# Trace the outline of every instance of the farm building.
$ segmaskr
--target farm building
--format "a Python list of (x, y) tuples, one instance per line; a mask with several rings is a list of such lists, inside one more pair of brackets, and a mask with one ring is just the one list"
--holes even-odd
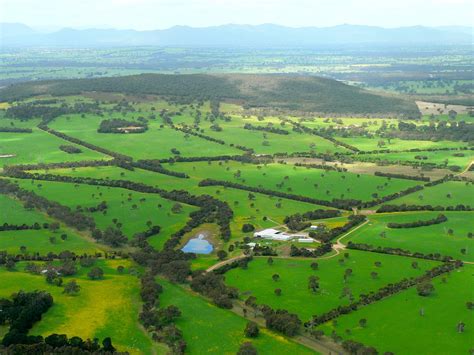
[(254, 237), (259, 238), (285, 241), (289, 240), (293, 238), (293, 236), (281, 231), (274, 229), (271, 228), (260, 231), (254, 233)]
[(300, 237), (296, 240), (300, 243), (313, 243), (315, 240), (313, 238), (309, 237)]

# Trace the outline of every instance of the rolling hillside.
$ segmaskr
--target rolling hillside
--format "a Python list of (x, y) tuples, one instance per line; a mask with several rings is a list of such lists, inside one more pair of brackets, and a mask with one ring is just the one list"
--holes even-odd
[(188, 101), (205, 99), (230, 100), (237, 100), (247, 107), (270, 107), (274, 109), (345, 115), (392, 115), (408, 117), (416, 117), (420, 114), (415, 103), (401, 98), (378, 94), (344, 84), (335, 80), (325, 78), (284, 75), (168, 75), (158, 74), (142, 74), (132, 76), (73, 80), (30, 82), (13, 85), (0, 91), (0, 101), (12, 101), (42, 94), (61, 95), (67, 95), (90, 91), (119, 92), (130, 94), (152, 94), (167, 97), (179, 97)]

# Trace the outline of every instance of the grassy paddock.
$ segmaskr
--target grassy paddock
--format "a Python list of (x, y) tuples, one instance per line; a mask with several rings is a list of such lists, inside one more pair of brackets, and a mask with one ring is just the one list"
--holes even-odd
[(159, 278), (158, 282), (164, 287), (164, 291), (160, 296), (160, 305), (165, 307), (169, 305), (175, 305), (181, 310), (182, 316), (176, 321), (176, 325), (183, 331), (184, 338), (187, 343), (187, 351), (191, 354), (235, 354), (242, 342), (251, 341), (255, 346), (260, 354), (314, 354), (315, 352), (284, 337), (263, 329), (257, 339), (248, 339), (243, 335), (247, 320), (227, 310), (218, 308), (190, 291)]
[[(426, 261), (419, 261), (419, 269), (413, 269), (411, 265), (413, 259), (402, 257), (355, 251), (348, 251), (349, 258), (345, 259), (343, 255), (329, 259), (312, 259), (274, 258), (273, 265), (268, 265), (266, 257), (256, 257), (248, 266), (248, 270), (234, 269), (226, 273), (226, 284), (239, 288), (243, 300), (251, 295), (257, 297), (257, 303), (270, 305), (273, 309), (286, 309), (299, 315), (302, 320), (306, 321), (316, 314), (320, 314), (338, 306), (350, 303), (349, 297), (341, 297), (342, 291), (345, 287), (349, 288), (356, 299), (362, 293), (374, 291), (390, 283), (396, 282), (405, 277), (412, 277), (420, 275), (423, 271), (435, 266), (436, 262)], [(320, 291), (313, 293), (308, 288), (308, 278), (313, 275), (320, 278)], [(354, 272), (345, 283), (343, 277), (345, 270), (350, 268)], [(310, 265), (316, 261), (319, 265), (318, 270), (313, 271)], [(272, 280), (272, 274), (278, 274), (281, 278), (276, 282)], [(277, 296), (273, 291), (279, 287), (282, 291), (281, 296)], [(379, 260), (383, 266), (377, 267), (373, 264)], [(371, 277), (371, 272), (378, 272), (377, 278)], [(344, 259), (344, 263), (340, 263), (339, 259)]]
[[(466, 302), (474, 299), (474, 291), (472, 287), (474, 269), (472, 265), (466, 265), (445, 277), (447, 283), (442, 282), (443, 277), (439, 277), (433, 280), (435, 290), (433, 294), (427, 297), (418, 296), (415, 288), (411, 288), (381, 301), (370, 305), (350, 314), (341, 316), (337, 320), (337, 325), (331, 322), (320, 327), (326, 334), (330, 334), (333, 330), (344, 339), (352, 339), (377, 348), (380, 353), (390, 351), (396, 354), (420, 354), (427, 353), (440, 355), (449, 354), (468, 354), (473, 345), (474, 329), (474, 319), (471, 311), (466, 308)], [(456, 327), (459, 322), (465, 322), (465, 333), (458, 333)], [(359, 319), (366, 319), (368, 324), (364, 327), (360, 327)]]
[[(413, 228), (393, 229), (387, 227), (387, 223), (405, 223), (436, 218), (440, 212), (411, 212), (407, 213), (381, 214), (370, 215), (368, 224), (355, 231), (347, 238), (342, 241), (344, 243), (351, 241), (355, 243), (364, 243), (376, 246), (398, 248), (416, 252), (421, 252), (427, 254), (434, 253), (438, 253), (442, 255), (448, 255), (461, 260), (474, 261), (474, 239), (468, 237), (468, 232), (474, 232), (471, 221), (474, 219), (474, 212), (441, 212), (448, 218), (447, 222), (428, 226)], [(463, 254), (460, 249), (466, 249)]]
[[(50, 292), (54, 299), (54, 305), (43, 317), (41, 321), (35, 324), (30, 333), (46, 336), (52, 333), (65, 334), (69, 336), (79, 336), (85, 339), (97, 337), (101, 339), (110, 336), (119, 351), (128, 351), (133, 354), (142, 354), (151, 353), (155, 346), (152, 341), (140, 328), (137, 318), (140, 309), (139, 280), (126, 272), (122, 275), (117, 273), (116, 267), (122, 265), (128, 270), (132, 265), (128, 260), (111, 260), (107, 261), (99, 261), (95, 264), (104, 270), (104, 280), (90, 281), (87, 276), (88, 268), (81, 268), (77, 275), (65, 278), (65, 282), (74, 278), (81, 287), (80, 293), (75, 296), (68, 296), (62, 293), (63, 288), (47, 284), (43, 276), (32, 275), (19, 271), (10, 272), (0, 269), (0, 276), (2, 283), (0, 290), (0, 297), (8, 297), (13, 293), (22, 290), (28, 291), (43, 290)], [(25, 263), (19, 263), (16, 269), (21, 270)]]

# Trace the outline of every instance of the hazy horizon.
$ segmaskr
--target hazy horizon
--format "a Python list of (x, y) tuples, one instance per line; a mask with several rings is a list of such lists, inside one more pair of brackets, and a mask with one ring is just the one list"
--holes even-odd
[(85, 0), (80, 2), (68, 0), (0, 0), (0, 22), (24, 24), (37, 30), (51, 31), (63, 28), (74, 28), (81, 29), (88, 28), (150, 30), (165, 29), (176, 26), (203, 27), (217, 26), (230, 24), (251, 25), (274, 24), (289, 27), (330, 27), (345, 24), (374, 26), (386, 28), (417, 26), (437, 27), (444, 26), (473, 26), (472, 14), (474, 9), (473, 3), (468, 0), (405, 0), (382, 2), (374, 0), (340, 0), (329, 3), (317, 0), (260, 0), (256, 1), (244, 0), (190, 0), (186, 1), (156, 0), (107, 0), (99, 1)]

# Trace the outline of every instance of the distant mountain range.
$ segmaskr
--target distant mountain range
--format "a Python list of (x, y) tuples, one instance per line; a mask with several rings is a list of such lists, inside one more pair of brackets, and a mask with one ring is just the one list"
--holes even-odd
[(163, 30), (140, 31), (132, 30), (102, 29), (85, 29), (81, 30), (67, 28), (49, 33), (41, 33), (23, 24), (11, 23), (0, 23), (0, 44), (5, 47), (38, 46), (65, 46), (69, 47), (100, 46), (145, 46), (149, 45), (164, 46), (235, 47), (242, 46), (269, 47), (305, 47), (327, 45), (421, 45), (473, 44), (473, 28), (460, 26), (432, 27), (416, 26), (412, 27), (388, 28), (354, 25), (341, 25), (330, 27), (311, 27), (293, 28), (270, 24), (258, 25), (228, 25), (200, 28), (177, 26)]

